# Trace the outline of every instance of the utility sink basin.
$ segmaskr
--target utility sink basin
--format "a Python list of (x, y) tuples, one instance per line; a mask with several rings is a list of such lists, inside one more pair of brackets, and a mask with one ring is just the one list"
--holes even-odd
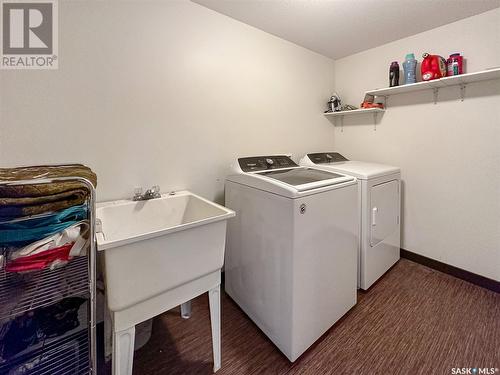
[[(113, 342), (113, 373), (123, 375), (131, 374), (135, 325), (188, 301), (205, 292), (209, 291), (212, 325), (212, 335), (214, 335), (214, 319), (220, 336), (219, 309), (220, 299), (220, 271), (223, 265), (227, 220), (235, 215), (233, 211), (187, 191), (181, 191), (175, 193), (144, 201), (121, 200), (97, 204), (96, 215), (98, 219), (96, 234), (98, 251), (103, 251), (107, 304), (112, 316), (114, 337)], [(213, 336), (214, 343), (214, 371), (220, 367), (220, 340)], [(213, 307), (215, 311), (219, 316), (212, 316)], [(219, 350), (215, 348), (217, 343)]]

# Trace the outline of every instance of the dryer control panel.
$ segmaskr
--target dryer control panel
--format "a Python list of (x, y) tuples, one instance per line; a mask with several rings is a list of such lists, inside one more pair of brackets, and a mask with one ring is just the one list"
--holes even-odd
[(265, 156), (253, 157), (239, 158), (238, 161), (240, 167), (242, 171), (246, 172), (250, 172), (266, 170), (274, 169), (285, 168), (297, 167), (298, 165), (286, 155), (274, 155), (272, 156)]
[(335, 152), (326, 152), (324, 153), (312, 153), (307, 155), (312, 162), (316, 164), (322, 164), (340, 162), (344, 161), (348, 161), (348, 159), (343, 156), (339, 153)]

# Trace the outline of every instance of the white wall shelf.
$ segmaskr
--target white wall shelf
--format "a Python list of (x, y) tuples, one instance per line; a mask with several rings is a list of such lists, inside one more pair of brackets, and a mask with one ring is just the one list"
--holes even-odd
[[(442, 78), (434, 80), (399, 86), (366, 91), (366, 94), (385, 98), (385, 107), (387, 107), (387, 98), (392, 95), (416, 91), (432, 89), (434, 92), (434, 104), (436, 104), (438, 99), (438, 90), (443, 87), (460, 86), (460, 94), (462, 102), (465, 97), (465, 91), (466, 85), (470, 83), (496, 79), (500, 79), (500, 68), (493, 68), (487, 70)], [(341, 130), (343, 133), (343, 117), (348, 116), (362, 114), (373, 114), (374, 124), (374, 130), (376, 130), (377, 118), (377, 113), (383, 113), (386, 109), (375, 108), (361, 109), (348, 111), (330, 112), (324, 113), (325, 116), (334, 120), (337, 125), (337, 117), (340, 122)]]
[(369, 113), (378, 113), (386, 111), (384, 110), (386, 109), (374, 108), (369, 108), (367, 109), (363, 109), (349, 110), (334, 112), (328, 112), (324, 113), (325, 116), (330, 117), (342, 117), (348, 115), (366, 114)]
[(386, 88), (371, 90), (366, 92), (366, 94), (387, 98), (389, 96), (397, 94), (423, 90), (430, 89), (434, 89), (434, 101), (437, 102), (437, 91), (439, 88), (451, 86), (461, 86), (461, 99), (464, 100), (465, 90), (465, 85), (469, 83), (496, 79), (500, 79), (500, 67), (487, 70), (454, 76), (446, 77), (439, 79), (428, 81), (418, 82), (418, 83)]
[(373, 114), (374, 128), (376, 131), (377, 114), (385, 112), (385, 109), (377, 108), (369, 108), (367, 109), (363, 109), (349, 110), (334, 112), (327, 112), (323, 114), (329, 118), (333, 118), (335, 122), (338, 117), (340, 121), (341, 130), (343, 133), (343, 117), (346, 116), (365, 114)]

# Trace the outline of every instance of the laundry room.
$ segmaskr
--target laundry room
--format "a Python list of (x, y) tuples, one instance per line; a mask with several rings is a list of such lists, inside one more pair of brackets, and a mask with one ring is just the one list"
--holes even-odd
[(0, 0), (0, 375), (41, 374), (143, 375), (156, 374), (360, 374), (500, 374), (500, 0), (29, 0)]

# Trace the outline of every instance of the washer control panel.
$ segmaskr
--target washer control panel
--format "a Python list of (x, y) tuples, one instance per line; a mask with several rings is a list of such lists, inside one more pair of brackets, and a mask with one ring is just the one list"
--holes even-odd
[(317, 164), (333, 163), (337, 162), (348, 161), (348, 159), (336, 152), (326, 152), (324, 153), (314, 153), (308, 154), (309, 159), (314, 163)]
[(238, 161), (240, 167), (242, 171), (247, 172), (260, 171), (265, 170), (296, 167), (299, 166), (287, 156), (283, 155), (274, 155), (272, 156), (265, 156), (253, 157), (239, 158)]

